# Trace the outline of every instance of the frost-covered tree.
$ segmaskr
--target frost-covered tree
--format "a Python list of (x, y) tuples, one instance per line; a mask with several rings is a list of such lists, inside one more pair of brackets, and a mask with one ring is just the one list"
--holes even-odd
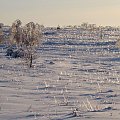
[(3, 32), (1, 24), (0, 26), (0, 43), (4, 42), (3, 41)]
[(22, 24), (20, 20), (16, 20), (12, 25), (11, 31), (11, 35), (10, 40), (12, 45), (15, 44), (18, 50), (22, 50), (22, 56), (28, 60), (29, 62), (29, 66), (32, 67), (32, 63), (34, 54), (36, 49), (40, 44), (42, 36), (41, 26), (38, 24), (36, 24), (32, 22), (27, 23), (25, 26), (21, 26), (21, 24)]
[(17, 20), (13, 22), (11, 29), (10, 40), (10, 42), (13, 46), (13, 44), (17, 44), (16, 45), (18, 48), (21, 42), (22, 44), (22, 38), (21, 40), (22, 36), (22, 27), (21, 26), (22, 22), (19, 20)]
[(116, 42), (116, 44), (115, 44), (117, 48), (120, 48), (120, 40), (119, 38)]

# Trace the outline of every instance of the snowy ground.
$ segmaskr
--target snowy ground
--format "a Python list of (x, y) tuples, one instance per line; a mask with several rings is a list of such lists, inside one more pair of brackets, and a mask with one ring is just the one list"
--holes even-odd
[(30, 69), (28, 67), (23, 60), (19, 59), (11, 59), (5, 56), (5, 49), (2, 47), (0, 47), (0, 120), (63, 120), (120, 120), (120, 50), (115, 47), (115, 41), (110, 40), (71, 40), (59, 39), (45, 39), (42, 44), (38, 51), (38, 58), (33, 62), (34, 67)]

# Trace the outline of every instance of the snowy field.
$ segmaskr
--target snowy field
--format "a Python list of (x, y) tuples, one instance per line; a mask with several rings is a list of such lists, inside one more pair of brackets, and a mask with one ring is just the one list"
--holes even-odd
[(41, 46), (37, 51), (39, 57), (33, 61), (33, 68), (28, 68), (24, 60), (11, 58), (5, 56), (6, 49), (2, 46), (0, 48), (0, 120), (120, 120), (120, 49), (117, 49), (115, 45), (116, 41), (114, 40), (85, 40), (65, 39), (55, 38), (49, 37), (44, 39)]

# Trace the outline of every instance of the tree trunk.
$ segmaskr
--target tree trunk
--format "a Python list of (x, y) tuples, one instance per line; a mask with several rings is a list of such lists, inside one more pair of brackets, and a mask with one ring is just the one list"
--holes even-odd
[(30, 69), (32, 66), (32, 53), (30, 56)]

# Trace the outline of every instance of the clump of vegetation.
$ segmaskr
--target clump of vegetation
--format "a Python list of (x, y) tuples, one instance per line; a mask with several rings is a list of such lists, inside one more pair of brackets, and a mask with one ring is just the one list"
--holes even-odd
[[(39, 24), (35, 24), (34, 22), (30, 22), (28, 23), (24, 26), (22, 26), (22, 22), (19, 20), (15, 20), (17, 21), (13, 22), (11, 29), (10, 40), (10, 47), (15, 45), (17, 49), (16, 51), (11, 54), (12, 56), (16, 58), (17, 57), (21, 57), (26, 58), (26, 61), (27, 59), (29, 63), (29, 67), (32, 67), (32, 63), (36, 49), (40, 44), (42, 39), (41, 40), (42, 36), (42, 32), (41, 27)], [(8, 48), (11, 49), (13, 48)]]

